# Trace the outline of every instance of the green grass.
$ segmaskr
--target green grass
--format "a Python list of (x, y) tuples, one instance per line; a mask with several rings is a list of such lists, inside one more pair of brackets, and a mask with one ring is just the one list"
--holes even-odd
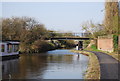
[(100, 52), (102, 50), (98, 50), (96, 45), (93, 45), (89, 48), (83, 49), (86, 50), (92, 51), (96, 51)]
[(96, 46), (94, 45), (93, 45), (89, 48), (83, 49), (86, 50), (93, 51), (106, 53), (107, 54), (111, 56), (117, 60), (120, 61), (119, 55), (120, 57), (120, 55), (115, 53), (115, 52), (110, 53), (106, 51), (98, 50)]

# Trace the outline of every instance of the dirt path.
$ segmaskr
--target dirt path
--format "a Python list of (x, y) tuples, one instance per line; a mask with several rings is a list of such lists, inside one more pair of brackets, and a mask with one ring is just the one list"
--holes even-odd
[(97, 55), (95, 56), (97, 56), (100, 63), (101, 77), (101, 79), (118, 79), (118, 72), (119, 74), (120, 75), (119, 71), (118, 70), (119, 66), (117, 65), (120, 65), (120, 62), (119, 62), (115, 59), (113, 57), (101, 52), (98, 52), (88, 51), (91, 52), (95, 54)]

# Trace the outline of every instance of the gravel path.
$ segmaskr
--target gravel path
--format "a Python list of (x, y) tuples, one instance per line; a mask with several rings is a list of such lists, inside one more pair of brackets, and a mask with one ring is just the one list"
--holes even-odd
[[(120, 62), (118, 62), (117, 60), (113, 58), (112, 56), (106, 54), (101, 52), (93, 52), (93, 51), (88, 51), (93, 53), (96, 54), (97, 57), (97, 56), (100, 64), (100, 70), (101, 70), (101, 79), (118, 79), (118, 75), (120, 75), (120, 72), (118, 71), (118, 69), (120, 65)], [(119, 65), (119, 66), (118, 66)], [(118, 73), (119, 73), (119, 74)]]

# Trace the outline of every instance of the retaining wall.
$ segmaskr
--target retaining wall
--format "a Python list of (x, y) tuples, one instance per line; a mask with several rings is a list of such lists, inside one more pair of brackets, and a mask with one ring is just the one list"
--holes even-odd
[(103, 37), (98, 37), (97, 44), (97, 48), (100, 50), (112, 52), (114, 51), (113, 44), (114, 46), (113, 41), (113, 37), (111, 36), (101, 36)]

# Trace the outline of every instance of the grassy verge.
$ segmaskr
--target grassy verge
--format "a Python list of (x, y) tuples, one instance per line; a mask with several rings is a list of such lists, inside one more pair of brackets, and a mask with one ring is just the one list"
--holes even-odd
[(100, 78), (100, 66), (97, 56), (94, 54), (89, 52), (76, 50), (71, 50), (72, 52), (79, 53), (89, 56), (89, 62), (88, 69), (87, 70), (84, 78), (87, 80), (88, 79), (94, 79), (99, 80)]
[(117, 54), (113, 52), (111, 53), (105, 51), (99, 50), (95, 47), (97, 46), (92, 45), (91, 48), (84, 49), (86, 50), (93, 51), (102, 52), (107, 54), (111, 56), (117, 60), (120, 61), (120, 54)]
[(100, 52), (103, 52), (111, 56), (117, 60), (120, 61), (120, 54), (117, 54), (113, 52), (111, 53), (103, 51)]

